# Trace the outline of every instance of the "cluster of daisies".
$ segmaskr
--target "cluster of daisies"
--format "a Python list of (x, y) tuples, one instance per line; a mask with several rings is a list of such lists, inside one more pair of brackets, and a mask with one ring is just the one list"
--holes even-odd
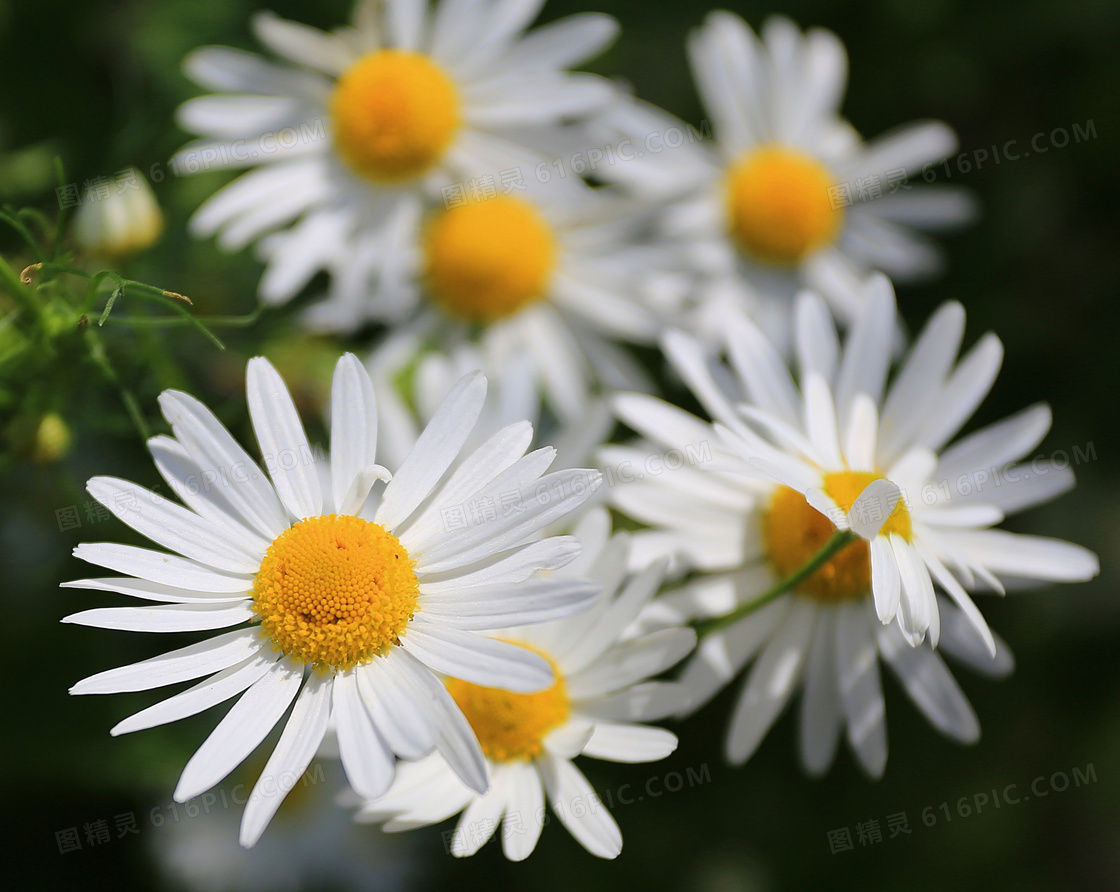
[[(252, 23), (272, 59), (225, 47), (202, 47), (184, 61), (188, 76), (213, 91), (182, 106), (179, 123), (201, 139), (181, 150), (249, 169), (197, 209), (191, 229), (233, 251), (253, 244), (264, 265), (259, 298), (268, 305), (299, 299), (298, 320), (310, 330), (379, 338), (366, 358), (343, 354), (334, 371), (328, 414), (329, 454), (312, 449), (286, 384), (265, 357), (247, 364), (247, 405), (259, 450), (248, 452), (197, 398), (169, 390), (159, 399), (170, 433), (149, 441), (156, 468), (181, 505), (129, 480), (94, 477), (88, 492), (158, 549), (110, 543), (81, 544), (75, 556), (119, 575), (64, 584), (138, 599), (140, 606), (85, 609), (65, 621), (115, 630), (216, 633), (184, 647), (78, 681), (75, 695), (138, 691), (196, 682), (116, 724), (113, 735), (143, 730), (235, 701), (185, 766), (174, 796), (183, 802), (220, 782), (279, 729), (241, 821), (241, 843), (251, 847), (317, 753), (340, 760), (356, 819), (398, 832), (459, 816), (449, 848), (470, 856), (497, 833), (510, 860), (529, 856), (551, 812), (592, 855), (613, 859), (623, 848), (619, 826), (574, 761), (655, 762), (674, 752), (677, 736), (649, 723), (686, 717), (742, 676), (725, 746), (731, 763), (745, 762), (799, 690), (799, 757), (811, 775), (828, 770), (842, 735), (869, 776), (881, 776), (888, 756), (881, 662), (940, 732), (968, 744), (980, 727), (943, 656), (995, 678), (1011, 672), (1013, 659), (972, 596), (1096, 575), (1097, 557), (1073, 543), (997, 530), (1005, 515), (1051, 499), (1074, 485), (1069, 468), (1033, 459), (1052, 419), (1043, 403), (958, 438), (994, 382), (1003, 356), (999, 339), (986, 334), (961, 357), (965, 310), (946, 302), (911, 342), (897, 316), (893, 283), (936, 272), (940, 256), (924, 232), (964, 223), (974, 211), (967, 193), (922, 185), (916, 171), (952, 151), (955, 136), (943, 123), (923, 121), (866, 143), (839, 113), (846, 77), (846, 52), (835, 35), (771, 18), (758, 36), (735, 14), (713, 12), (689, 38), (687, 50), (711, 129), (689, 127), (602, 77), (567, 70), (604, 50), (618, 32), (611, 17), (583, 13), (530, 29), (544, 0), (362, 0), (351, 23), (326, 33), (261, 12)], [(699, 417), (656, 396), (658, 379), (683, 382), (703, 411)], [(659, 345), (667, 369), (638, 362), (628, 344)]]

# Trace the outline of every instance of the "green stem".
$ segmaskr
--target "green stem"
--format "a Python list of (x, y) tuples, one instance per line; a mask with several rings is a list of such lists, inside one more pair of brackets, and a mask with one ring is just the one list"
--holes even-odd
[(804, 565), (787, 577), (779, 581), (756, 598), (740, 606), (726, 615), (694, 624), (699, 638), (713, 632), (731, 625), (789, 591), (795, 588), (850, 544), (859, 541), (860, 537), (850, 530), (837, 530), (818, 552), (811, 557)]
[(83, 334), (92, 359), (102, 372), (107, 380), (116, 387), (132, 421), (141, 437), (142, 441), (146, 443), (151, 434), (138, 403), (133, 393), (124, 385), (112, 364), (97, 333), (92, 328), (87, 328)]

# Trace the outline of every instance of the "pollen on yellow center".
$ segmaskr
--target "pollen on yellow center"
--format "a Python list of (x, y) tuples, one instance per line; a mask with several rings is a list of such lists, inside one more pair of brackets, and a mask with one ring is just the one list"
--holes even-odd
[[(763, 518), (763, 531), (767, 557), (778, 578), (786, 578), (806, 564), (837, 531), (828, 518), (810, 505), (801, 493), (786, 487), (778, 487)], [(801, 583), (796, 590), (799, 594), (827, 604), (860, 599), (870, 591), (871, 581), (870, 553), (867, 543), (862, 539), (847, 546)], [(850, 511), (856, 499), (872, 481), (883, 476), (875, 473), (844, 471), (824, 475), (824, 490), (846, 512)], [(896, 533), (910, 540), (912, 532), (910, 513), (901, 498), (881, 529), (882, 534)]]
[(428, 224), (424, 239), (425, 279), (432, 297), (449, 314), (472, 322), (489, 323), (509, 316), (545, 295), (556, 263), (557, 247), (552, 230), (538, 210), (526, 201), (510, 196), (500, 196), (446, 210)]
[(419, 586), (413, 562), (399, 540), (382, 526), (354, 516), (326, 515), (302, 520), (276, 538), (267, 551), (253, 584), (253, 609), (261, 618), (261, 628), (276, 650), (318, 669), (347, 669), (386, 653), (400, 639), (417, 608)]
[(798, 150), (770, 145), (752, 150), (728, 168), (726, 182), (726, 193), (730, 230), (738, 245), (750, 256), (769, 263), (786, 265), (794, 264), (834, 239), (842, 222), (842, 210), (834, 208), (828, 191), (834, 184), (831, 174), (819, 160)]
[(564, 679), (557, 666), (547, 655), (533, 648), (527, 648), (547, 659), (553, 670), (555, 681), (552, 687), (536, 693), (525, 694), (480, 686), (457, 679), (448, 679), (446, 683), (448, 690), (473, 729), (486, 756), (496, 762), (532, 760), (543, 752), (543, 740), (547, 733), (567, 720), (571, 710)]
[(370, 52), (358, 60), (339, 78), (330, 101), (334, 140), (339, 153), (349, 166), (359, 174), (376, 182), (393, 182), (409, 179), (427, 171), (440, 160), (460, 126), (460, 101), (456, 85), (442, 68), (424, 54), (393, 49)]

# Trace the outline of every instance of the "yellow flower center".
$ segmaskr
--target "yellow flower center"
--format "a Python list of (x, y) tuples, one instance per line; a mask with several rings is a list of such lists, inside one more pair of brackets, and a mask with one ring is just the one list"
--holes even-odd
[(322, 670), (347, 669), (383, 654), (400, 640), (417, 608), (419, 586), (412, 559), (396, 537), (379, 525), (354, 516), (324, 515), (300, 521), (276, 538), (267, 551), (253, 584), (254, 610), (262, 618), (261, 627), (277, 651)]
[(429, 170), (443, 155), (460, 125), (460, 102), (455, 84), (443, 69), (423, 54), (393, 49), (370, 52), (358, 60), (339, 78), (330, 101), (334, 140), (340, 155), (355, 172), (376, 182), (392, 182), (409, 179)]
[(739, 246), (754, 258), (774, 264), (794, 264), (834, 239), (842, 221), (842, 210), (834, 209), (828, 190), (834, 185), (830, 172), (817, 159), (798, 150), (765, 145), (748, 153), (728, 168), (726, 184), (730, 230)]
[(472, 727), (486, 756), (495, 761), (526, 761), (541, 754), (545, 735), (566, 721), (571, 711), (563, 677), (555, 663), (546, 654), (522, 644), (550, 662), (555, 678), (553, 686), (537, 693), (525, 694), (480, 686), (457, 679), (447, 679), (447, 688)]
[[(786, 578), (807, 563), (835, 533), (836, 528), (828, 518), (809, 505), (801, 493), (786, 487), (778, 487), (763, 518), (763, 532), (768, 560), (778, 578)], [(821, 602), (830, 603), (857, 600), (867, 595), (871, 584), (870, 556), (867, 543), (861, 540), (847, 546), (797, 587), (797, 593)], [(870, 472), (843, 471), (824, 475), (824, 490), (846, 512), (850, 511), (856, 499), (872, 481), (883, 476)], [(901, 498), (880, 531), (884, 534), (896, 533), (909, 540), (912, 534), (910, 513)]]
[(528, 304), (544, 296), (556, 262), (557, 246), (552, 230), (536, 208), (519, 198), (500, 196), (451, 209), (434, 219), (427, 228), (424, 243), (426, 283), (435, 301), (449, 314), (473, 322), (487, 323), (510, 316)]

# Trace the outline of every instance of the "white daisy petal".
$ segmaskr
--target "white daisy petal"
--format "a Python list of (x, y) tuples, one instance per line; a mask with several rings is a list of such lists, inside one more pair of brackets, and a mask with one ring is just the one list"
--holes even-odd
[(185, 767), (174, 794), (176, 802), (183, 802), (205, 791), (225, 777), (257, 747), (279, 721), (297, 695), (303, 682), (303, 669), (287, 660), (280, 660), (242, 695), (194, 754)]
[(603, 657), (582, 673), (568, 680), (568, 694), (575, 699), (591, 698), (611, 693), (661, 672), (680, 661), (695, 645), (696, 637), (693, 629), (677, 628), (654, 632), (639, 639), (621, 644), (606, 653)]
[(726, 754), (731, 764), (742, 764), (750, 757), (785, 705), (802, 675), (812, 637), (817, 610), (814, 604), (793, 597), (786, 617), (762, 652), (751, 671), (735, 709), (726, 745)]
[(362, 505), (349, 505), (347, 497), (356, 478), (360, 472), (375, 465), (378, 421), (376, 401), (370, 377), (356, 356), (348, 353), (339, 360), (335, 368), (331, 391), (331, 432), (330, 455), (332, 500), (336, 511), (349, 514), (357, 512)]
[(890, 623), (895, 617), (899, 606), (901, 594), (901, 576), (889, 537), (877, 536), (870, 541), (869, 546), (871, 564), (872, 590), (877, 615), (881, 623)]
[(843, 606), (837, 610), (836, 637), (837, 679), (846, 717), (848, 739), (861, 765), (869, 775), (876, 778), (881, 776), (885, 767), (887, 755), (887, 745), (885, 721), (885, 705), (879, 676), (878, 653), (872, 623), (863, 602)]
[(479, 417), (486, 394), (486, 378), (477, 371), (462, 378), (448, 395), (418, 439), (413, 449), (397, 471), (396, 475), (386, 488), (374, 519), (391, 531), (408, 518), (431, 492), (458, 454)]
[(262, 356), (250, 360), (247, 369), (247, 395), (250, 414), (265, 463), (280, 499), (295, 518), (302, 519), (320, 514), (322, 510), (322, 497), (318, 475), (314, 467), (315, 460), (288, 388), (273, 366)]
[(837, 685), (836, 638), (836, 610), (826, 609), (819, 612), (806, 668), (805, 691), (800, 704), (800, 752), (802, 763), (809, 774), (817, 777), (822, 776), (833, 762), (844, 721), (840, 692)]
[[(145, 600), (171, 603), (190, 604), (230, 604), (243, 601), (248, 597), (247, 593), (228, 593), (194, 592), (144, 580), (127, 577), (111, 577), (107, 578), (77, 580), (60, 583), (61, 588), (87, 589), (92, 590), (114, 592)], [(247, 589), (251, 587), (251, 582), (245, 582)]]
[(87, 483), (87, 491), (122, 521), (149, 539), (186, 557), (225, 572), (246, 574), (255, 572), (259, 567), (260, 555), (252, 552), (229, 533), (206, 521), (198, 515), (141, 486), (122, 479), (109, 477), (94, 477)]
[(286, 791), (284, 783), (294, 783), (304, 772), (313, 758), (326, 731), (330, 715), (330, 703), (333, 684), (330, 678), (313, 674), (307, 680), (274, 751), (266, 763), (244, 810), (239, 838), (242, 846), (251, 848), (258, 840), (282, 802)]
[(225, 701), (245, 690), (263, 676), (280, 657), (278, 653), (259, 651), (248, 658), (221, 671), (193, 687), (138, 712), (118, 723), (110, 732), (114, 736), (166, 724), (196, 714)]
[(619, 721), (642, 722), (657, 721), (684, 712), (690, 705), (689, 689), (683, 684), (675, 682), (643, 682), (614, 693), (579, 701), (579, 712), (590, 717)]
[(541, 540), (503, 554), (474, 570), (464, 573), (449, 574), (446, 579), (439, 581), (426, 577), (420, 584), (421, 595), (440, 595), (478, 586), (513, 584), (523, 582), (539, 570), (554, 571), (566, 566), (578, 556), (581, 550), (580, 539), (574, 536), (557, 536)]
[(75, 557), (104, 568), (132, 575), (156, 584), (193, 591), (210, 592), (217, 594), (243, 594), (252, 589), (252, 580), (248, 574), (239, 576), (222, 573), (189, 559), (152, 550), (113, 543), (82, 543), (73, 550)]
[(418, 668), (396, 649), (384, 657), (361, 667), (356, 671), (359, 692), (378, 732), (392, 751), (403, 759), (416, 760), (428, 754), (436, 745), (438, 734), (434, 716), (427, 710), (415, 707), (427, 695), (424, 683), (415, 677)]
[(621, 852), (622, 844), (621, 832), (608, 810), (581, 772), (570, 762), (545, 753), (537, 761), (549, 802), (554, 812), (576, 840), (594, 856), (604, 858), (615, 858)]
[(340, 759), (351, 787), (361, 796), (372, 799), (381, 795), (389, 788), (394, 776), (395, 760), (378, 731), (359, 691), (357, 676), (363, 671), (363, 667), (336, 674), (332, 687), (331, 702), (338, 742)]
[(423, 623), (415, 619), (401, 642), (405, 650), (435, 671), (482, 686), (501, 688), (524, 693), (540, 691), (553, 685), (553, 675), (548, 663), (535, 653), (519, 646), (490, 638), (471, 632), (458, 630), (440, 625)]
[(474, 854), (488, 842), (501, 823), (509, 802), (509, 788), (504, 765), (492, 772), (490, 789), (483, 795), (474, 798), (464, 810), (452, 837), (451, 854), (455, 857), (468, 857)]
[(1002, 364), (1003, 346), (995, 335), (989, 334), (983, 337), (957, 366), (926, 413), (924, 421), (914, 437), (914, 443), (936, 451), (951, 438), (969, 418), (989, 391)]
[(283, 507), (265, 474), (205, 405), (187, 394), (169, 390), (160, 394), (159, 403), (164, 417), (172, 427), (175, 436), (203, 471), (202, 487), (220, 487), (221, 493), (245, 520), (265, 538), (271, 541), (289, 525)]
[(537, 815), (544, 815), (545, 801), (543, 783), (535, 766), (527, 763), (512, 762), (503, 767), (507, 776), (505, 784), (508, 796), (507, 815), (520, 817), (524, 826), (516, 829), (510, 827), (508, 820), (503, 830), (502, 839), (503, 851), (507, 859), (514, 861), (524, 860), (533, 850), (539, 838), (544, 822), (536, 819)]
[(443, 595), (427, 595), (422, 598), (420, 608), (427, 619), (440, 622), (451, 628), (473, 631), (482, 631), (522, 624), (531, 624), (560, 619), (585, 610), (599, 599), (602, 593), (600, 585), (592, 580), (564, 580), (536, 579), (508, 585), (488, 585), (483, 592), (473, 593), (466, 591)]
[(96, 608), (69, 615), (61, 622), (100, 628), (134, 631), (159, 632), (180, 632), (210, 630), (229, 627), (253, 620), (257, 616), (248, 602), (204, 604), (194, 603), (167, 604), (151, 607)]
[(612, 761), (631, 763), (657, 761), (667, 757), (677, 748), (677, 735), (663, 729), (642, 725), (605, 722), (600, 721), (595, 724), (594, 731), (583, 751), (584, 756)]
[(256, 629), (245, 629), (230, 632), (133, 664), (102, 672), (82, 680), (70, 688), (71, 694), (91, 694), (114, 693), (146, 690), (189, 680), (227, 668), (252, 656), (261, 650), (262, 642)]

